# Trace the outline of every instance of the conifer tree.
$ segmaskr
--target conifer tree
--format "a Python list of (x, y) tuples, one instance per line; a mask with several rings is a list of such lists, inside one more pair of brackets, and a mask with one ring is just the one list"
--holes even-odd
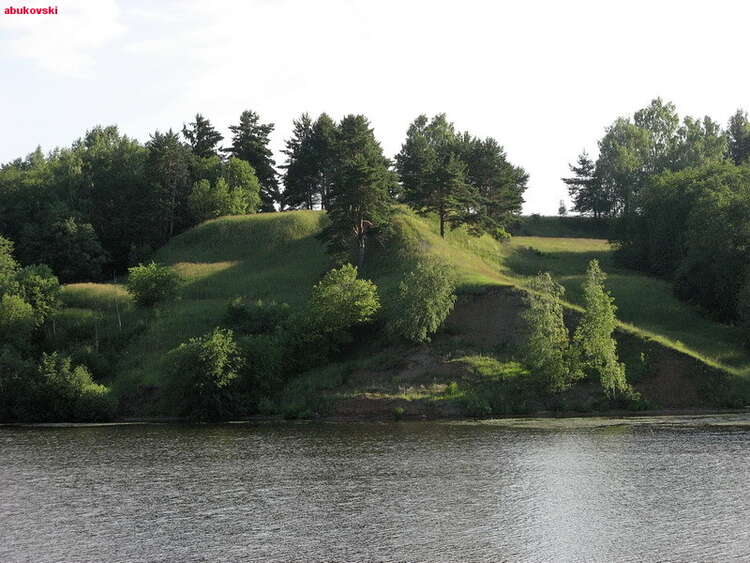
[(569, 164), (570, 171), (573, 173), (573, 176), (561, 179), (568, 187), (568, 191), (573, 203), (573, 209), (582, 214), (591, 213), (597, 218), (601, 216), (604, 210), (605, 204), (601, 191), (601, 186), (595, 174), (595, 164), (585, 150), (578, 157), (576, 164)]
[(466, 180), (466, 165), (458, 156), (457, 138), (452, 124), (447, 121), (445, 114), (439, 114), (429, 121), (425, 115), (420, 115), (409, 127), (406, 140), (396, 160), (404, 191), (403, 200), (421, 213), (435, 213), (438, 217), (441, 237), (444, 237), (446, 224), (456, 227), (465, 220), (469, 209), (476, 200), (475, 196)]
[(210, 121), (198, 113), (195, 117), (195, 121), (190, 123), (190, 129), (185, 125), (183, 126), (182, 133), (191, 148), (193, 154), (201, 158), (208, 158), (212, 156), (218, 155), (217, 145), (223, 140), (223, 136), (211, 125)]
[(270, 141), (269, 136), (274, 129), (274, 123), (262, 124), (258, 114), (247, 109), (240, 116), (239, 124), (228, 127), (232, 133), (232, 143), (230, 148), (222, 150), (232, 156), (248, 162), (253, 168), (261, 186), (262, 211), (275, 211), (274, 203), (282, 203), (275, 168), (275, 163), (269, 145)]
[(380, 228), (386, 223), (390, 215), (392, 203), (389, 191), (394, 179), (389, 169), (389, 161), (383, 156), (382, 149), (375, 137), (367, 119), (362, 115), (348, 115), (341, 121), (338, 141), (337, 162), (332, 190), (328, 195), (328, 216), (331, 224), (319, 235), (327, 242), (330, 251), (344, 261), (349, 256), (355, 256), (357, 265), (360, 270), (364, 263), (368, 236), (371, 230)]

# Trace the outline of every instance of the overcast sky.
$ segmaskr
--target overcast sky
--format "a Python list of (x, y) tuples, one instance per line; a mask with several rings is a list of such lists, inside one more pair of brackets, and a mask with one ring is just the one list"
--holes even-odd
[[(658, 95), (677, 104), (681, 114), (709, 115), (723, 124), (738, 107), (750, 108), (749, 36), (750, 3), (716, 1), (597, 1), (346, 0), (146, 1), (122, 0), (55, 0), (58, 16), (0, 15), (0, 103), (3, 110), (0, 163), (24, 155), (40, 144), (45, 151), (68, 144), (96, 124), (117, 124), (124, 133), (145, 141), (152, 130), (178, 129), (199, 111), (224, 132), (245, 108), (257, 111), (264, 120), (276, 123), (272, 147), (278, 152), (291, 128), (291, 120), (305, 111), (315, 116), (324, 110), (337, 119), (350, 112), (367, 114), (388, 156), (398, 152), (408, 124), (420, 113), (446, 112), (459, 129), (500, 140), (513, 163), (524, 167), (531, 176), (524, 211), (554, 214), (566, 190), (560, 179), (583, 147), (596, 154), (596, 140), (618, 115), (630, 114)], [(43, 7), (35, 0), (6, 0), (3, 6)]]

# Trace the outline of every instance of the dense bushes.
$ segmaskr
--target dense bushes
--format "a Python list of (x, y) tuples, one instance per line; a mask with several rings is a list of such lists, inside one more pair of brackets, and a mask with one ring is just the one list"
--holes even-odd
[(233, 413), (230, 384), (238, 377), (243, 361), (232, 331), (218, 328), (201, 337), (193, 338), (171, 351), (166, 359), (166, 369), (173, 391), (178, 399), (181, 414), (198, 419), (221, 419)]
[(135, 267), (130, 268), (127, 284), (127, 289), (138, 304), (144, 307), (152, 307), (160, 303), (176, 297), (179, 284), (179, 279), (176, 273), (168, 267), (152, 262), (146, 265), (141, 264)]
[(107, 420), (114, 415), (115, 403), (108, 388), (93, 381), (89, 372), (83, 365), (73, 366), (69, 357), (63, 356), (57, 353), (43, 354), (37, 366), (9, 347), (5, 347), (0, 353), (0, 420), (9, 421), (34, 421), (38, 422), (61, 421), (92, 421)]
[(627, 265), (672, 278), (677, 296), (701, 306), (713, 316), (724, 321), (733, 321), (739, 318), (739, 293), (745, 281), (747, 265), (750, 261), (750, 168), (725, 163), (677, 172), (669, 172), (653, 177), (641, 193), (639, 214), (623, 219), (617, 237), (618, 255)]

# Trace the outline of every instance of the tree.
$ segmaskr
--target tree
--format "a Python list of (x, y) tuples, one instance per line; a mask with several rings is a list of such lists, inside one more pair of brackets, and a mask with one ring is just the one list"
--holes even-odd
[(146, 146), (148, 151), (146, 166), (146, 175), (153, 191), (153, 201), (156, 209), (160, 213), (154, 217), (160, 223), (155, 227), (160, 236), (159, 242), (163, 243), (170, 238), (179, 230), (190, 224), (187, 200), (191, 187), (189, 168), (190, 159), (189, 154), (185, 146), (181, 144), (177, 134), (170, 130), (166, 133), (155, 132)]
[(562, 217), (567, 216), (567, 208), (564, 200), (561, 199), (559, 202), (558, 211), (558, 215)]
[(601, 188), (607, 195), (609, 201), (607, 207), (612, 215), (630, 215), (637, 207), (637, 198), (647, 175), (647, 170), (654, 167), (648, 162), (655, 154), (650, 132), (632, 123), (627, 119), (619, 118), (607, 130), (604, 136), (599, 142), (599, 157), (596, 164), (595, 176), (601, 183)]
[(284, 205), (291, 208), (304, 207), (308, 209), (313, 209), (317, 193), (316, 178), (318, 166), (312, 144), (313, 128), (312, 120), (308, 114), (303, 113), (298, 120), (294, 120), (293, 125), (292, 138), (286, 141), (285, 148), (282, 152), (287, 156), (287, 161), (282, 167), (285, 171), (283, 176), (284, 186)]
[(399, 292), (393, 304), (389, 326), (390, 332), (417, 343), (430, 342), (430, 336), (436, 332), (453, 309), (456, 301), (455, 289), (456, 285), (455, 271), (448, 265), (435, 259), (428, 258), (418, 263), (414, 269), (406, 275), (399, 285)]
[(390, 216), (392, 205), (389, 189), (394, 179), (389, 169), (389, 162), (384, 156), (367, 119), (361, 115), (349, 115), (342, 120), (338, 145), (336, 173), (333, 189), (328, 195), (328, 215), (330, 222), (319, 236), (327, 243), (329, 251), (345, 262), (347, 256), (355, 255), (358, 268), (364, 265), (368, 236), (371, 230), (376, 230), (386, 224)]
[(522, 315), (528, 326), (528, 333), (524, 351), (525, 360), (534, 373), (541, 378), (550, 391), (562, 391), (577, 377), (577, 372), (573, 363), (570, 347), (569, 333), (564, 321), (562, 299), (564, 288), (553, 280), (550, 274), (545, 272), (538, 275), (529, 286), (530, 291), (526, 294), (527, 308)]
[(438, 114), (429, 121), (425, 115), (420, 115), (409, 127), (406, 140), (396, 158), (396, 165), (401, 178), (404, 201), (421, 213), (434, 213), (438, 216), (440, 235), (444, 238), (446, 224), (456, 226), (466, 221), (472, 204), (476, 205), (476, 192), (473, 192), (466, 179), (467, 170), (465, 162), (458, 156), (458, 143), (453, 125), (447, 121), (445, 114)]
[(269, 145), (270, 141), (269, 136), (274, 129), (274, 123), (261, 124), (259, 115), (253, 111), (245, 110), (240, 117), (239, 124), (228, 127), (232, 134), (232, 143), (230, 148), (222, 150), (230, 155), (247, 162), (251, 165), (261, 185), (261, 199), (262, 203), (261, 212), (275, 211), (274, 203), (281, 202), (281, 195), (279, 191), (274, 159)]
[(217, 145), (223, 140), (223, 136), (211, 125), (210, 121), (198, 113), (195, 117), (195, 121), (190, 123), (190, 129), (185, 125), (183, 126), (182, 133), (190, 146), (193, 153), (200, 158), (207, 158), (218, 155)]
[(34, 265), (25, 267), (19, 270), (16, 276), (19, 296), (32, 307), (37, 321), (40, 325), (50, 317), (59, 307), (60, 284), (58, 279), (47, 265)]
[(144, 307), (152, 307), (161, 302), (171, 299), (176, 296), (179, 283), (179, 278), (175, 272), (168, 267), (152, 262), (146, 265), (141, 264), (128, 270), (127, 290), (134, 298), (137, 304)]
[(522, 168), (513, 165), (508, 161), (503, 148), (494, 138), (489, 137), (483, 140), (464, 133), (457, 137), (459, 158), (466, 164), (466, 179), (469, 189), (459, 196), (465, 209), (462, 220), (474, 234), (487, 233), (494, 237), (502, 239), (506, 237), (508, 224), (520, 214), (523, 202), (523, 196), (529, 176)]
[(691, 167), (695, 167), (722, 162), (725, 158), (728, 149), (726, 135), (722, 132), (719, 124), (706, 116), (702, 120), (686, 116), (676, 134), (675, 146), (671, 166), (671, 170), (679, 170)]
[(561, 179), (568, 187), (568, 191), (573, 203), (573, 209), (577, 212), (583, 214), (593, 214), (597, 219), (603, 215), (609, 215), (608, 203), (602, 191), (602, 187), (596, 175), (596, 166), (585, 150), (578, 157), (577, 164), (569, 164), (570, 171), (574, 174), (570, 177)]
[(606, 276), (600, 268), (597, 260), (592, 260), (589, 264), (583, 286), (585, 312), (574, 334), (573, 341), (582, 363), (582, 367), (587, 375), (598, 376), (605, 394), (611, 398), (631, 391), (626, 379), (624, 364), (620, 363), (617, 354), (617, 344), (612, 335), (617, 323), (615, 315), (616, 311), (614, 300), (604, 287)]
[(727, 129), (728, 139), (728, 153), (737, 165), (748, 163), (750, 160), (750, 121), (748, 118), (747, 113), (739, 108), (734, 115), (730, 118)]
[(661, 98), (657, 97), (646, 107), (634, 113), (634, 125), (648, 132), (648, 152), (644, 162), (649, 173), (656, 173), (673, 168), (673, 158), (676, 140), (676, 135), (679, 125), (679, 117), (674, 104), (670, 102), (664, 102)]

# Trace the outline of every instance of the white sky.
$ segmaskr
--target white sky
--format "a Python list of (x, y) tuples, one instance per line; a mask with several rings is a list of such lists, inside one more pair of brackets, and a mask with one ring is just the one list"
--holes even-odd
[[(146, 1), (128, 0), (55, 0), (58, 16), (4, 15), (0, 10), (0, 106), (3, 110), (0, 161), (4, 163), (41, 145), (44, 150), (67, 145), (96, 124), (117, 124), (124, 133), (144, 141), (154, 129), (179, 128), (199, 111), (224, 133), (244, 109), (257, 110), (263, 120), (277, 123), (272, 146), (278, 153), (295, 117), (305, 110), (315, 116), (324, 110), (337, 119), (350, 112), (367, 114), (388, 156), (398, 152), (408, 124), (420, 113), (446, 112), (459, 129), (499, 139), (513, 163), (524, 167), (531, 176), (524, 211), (554, 214), (566, 190), (560, 179), (582, 148), (596, 153), (596, 140), (617, 116), (631, 113), (658, 95), (677, 104), (681, 114), (710, 115), (723, 124), (739, 106), (750, 110), (750, 52), (747, 47), (750, 4), (744, 1), (598, 0), (594, 1), (350, 0)], [(35, 0), (6, 0), (1, 6), (48, 6)]]

